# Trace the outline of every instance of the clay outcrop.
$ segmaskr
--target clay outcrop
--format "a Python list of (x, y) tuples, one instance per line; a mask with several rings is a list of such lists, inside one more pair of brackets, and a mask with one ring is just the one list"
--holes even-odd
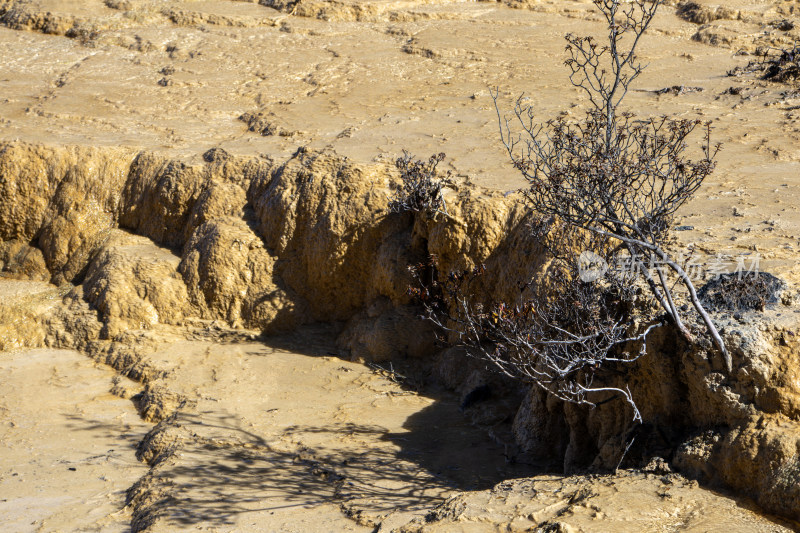
[[(548, 263), (530, 228), (532, 218), (518, 198), (459, 184), (445, 196), (449, 215), (389, 214), (386, 207), (395, 172), (386, 165), (358, 165), (331, 152), (302, 151), (285, 161), (234, 157), (218, 149), (207, 152), (200, 164), (190, 164), (154, 154), (117, 149), (54, 148), (8, 143), (0, 146), (0, 258), (4, 277), (49, 280), (60, 287), (64, 303), (31, 321), (4, 322), (4, 346), (17, 346), (23, 336), (30, 343), (77, 347), (147, 383), (144, 397), (149, 420), (163, 420), (180, 400), (159, 389), (157, 375), (150, 375), (135, 346), (147, 345), (147, 330), (162, 325), (201, 324), (212, 327), (283, 331), (317, 320), (339, 324), (339, 347), (361, 361), (389, 361), (410, 357), (428, 362), (441, 381), (464, 390), (483, 384), (476, 371), (450, 361), (458, 354), (437, 344), (433, 330), (410, 302), (408, 265), (435, 253), (443, 273), (486, 263), (488, 272), (478, 288), (484, 298), (516, 299), (521, 280), (539, 280)], [(800, 469), (800, 373), (797, 302), (789, 287), (778, 303), (762, 312), (753, 310), (736, 318), (717, 316), (735, 363), (731, 376), (708, 344), (688, 345), (674, 332), (663, 327), (650, 343), (648, 355), (609, 383), (629, 383), (646, 422), (633, 433), (627, 432), (630, 414), (624, 401), (608, 401), (593, 409), (562, 403), (531, 389), (515, 408), (514, 430), (519, 448), (570, 471), (615, 468), (628, 441), (635, 437), (626, 461), (648, 463), (656, 454), (697, 479), (727, 486), (754, 497), (766, 510), (800, 520), (798, 473)]]

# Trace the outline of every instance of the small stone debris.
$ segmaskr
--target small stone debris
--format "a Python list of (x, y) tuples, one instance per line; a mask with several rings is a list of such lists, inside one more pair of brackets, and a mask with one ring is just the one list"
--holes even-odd
[(216, 162), (225, 161), (231, 158), (231, 156), (228, 152), (223, 149), (219, 147), (215, 147), (206, 151), (202, 156), (204, 161), (209, 163)]
[(667, 87), (660, 89), (652, 91), (658, 95), (668, 94), (679, 95), (697, 92), (702, 92), (704, 89), (701, 87), (695, 87), (680, 85), (674, 85), (676, 86)]

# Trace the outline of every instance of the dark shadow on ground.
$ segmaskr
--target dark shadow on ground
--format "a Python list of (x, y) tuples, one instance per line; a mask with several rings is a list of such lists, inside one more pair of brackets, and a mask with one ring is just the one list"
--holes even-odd
[(295, 507), (311, 507), (327, 503), (341, 504), (348, 512), (379, 516), (395, 511), (425, 511), (441, 503), (452, 490), (478, 490), (488, 488), (506, 478), (533, 474), (525, 465), (508, 465), (499, 446), (487, 441), (486, 436), (463, 428), (440, 430), (431, 424), (447, 425), (447, 415), (454, 415), (449, 408), (437, 413), (438, 403), (420, 413), (410, 432), (388, 433), (383, 427), (352, 424), (331, 424), (323, 427), (293, 426), (288, 436), (325, 435), (323, 442), (332, 442), (334, 446), (316, 449), (305, 446), (274, 445), (209, 413), (179, 416), (180, 424), (199, 436), (181, 446), (179, 461), (158, 468), (157, 474), (169, 487), (169, 498), (162, 507), (150, 510), (169, 522), (185, 525), (234, 525), (241, 514)]
[[(491, 438), (486, 428), (475, 428), (459, 408), (460, 400), (456, 395), (437, 388), (418, 392), (437, 401), (407, 418), (401, 431), (393, 432), (376, 425), (332, 423), (324, 426), (295, 425), (287, 428), (280, 439), (270, 441), (246, 427), (234, 416), (212, 411), (195, 413), (179, 412), (168, 423), (178, 425), (185, 437), (175, 448), (175, 455), (157, 465), (148, 484), (147, 504), (136, 519), (144, 523), (159, 523), (180, 526), (235, 526), (244, 515), (276, 511), (289, 508), (309, 508), (327, 503), (339, 506), (347, 513), (378, 517), (394, 511), (425, 511), (441, 503), (453, 490), (480, 490), (489, 488), (506, 479), (533, 475), (543, 470), (521, 462), (509, 462), (507, 447)], [(297, 333), (260, 340), (269, 348), (314, 356), (338, 356), (330, 327), (304, 328)], [(98, 430), (106, 423), (75, 418), (76, 429)], [(270, 351), (254, 351), (253, 355), (269, 357)], [(307, 442), (322, 443), (312, 449)]]

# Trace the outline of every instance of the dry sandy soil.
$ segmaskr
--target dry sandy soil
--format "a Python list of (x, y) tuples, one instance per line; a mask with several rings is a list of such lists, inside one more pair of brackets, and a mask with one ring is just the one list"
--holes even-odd
[[(602, 477), (539, 477), (500, 483), (537, 472), (533, 465), (507, 463), (509, 440), (471, 425), (459, 410), (460, 397), (437, 388), (400, 386), (394, 374), (348, 361), (331, 331), (319, 325), (264, 340), (242, 329), (157, 324), (128, 338), (132, 346), (147, 346), (136, 356), (137, 383), (76, 351), (23, 347), (43, 344), (47, 334), (32, 323), (57, 307), (68, 290), (39, 282), (0, 280), (0, 297), (5, 305), (0, 331), (0, 437), (0, 528), (4, 531), (482, 531), (788, 531), (794, 526), (765, 516), (750, 501), (714, 492), (662, 469)], [(580, 114), (584, 100), (565, 78), (563, 34), (597, 32), (603, 28), (589, 1), (576, 0), (488, 2), (408, 1), (300, 1), (0, 0), (0, 142), (152, 152), (195, 165), (212, 146), (238, 156), (284, 160), (302, 147), (331, 150), (358, 163), (391, 161), (405, 149), (419, 156), (445, 151), (445, 163), (461, 180), (504, 193), (522, 185), (501, 146), (490, 88), (499, 87), (499, 105), (505, 110), (525, 91), (545, 119), (564, 113)], [(797, 283), (800, 277), (800, 93), (795, 85), (762, 81), (756, 75), (728, 76), (727, 71), (746, 65), (760, 46), (786, 46), (800, 37), (800, 6), (796, 2), (736, 0), (719, 5), (702, 0), (691, 9), (667, 2), (640, 49), (649, 66), (626, 102), (635, 113), (713, 120), (715, 140), (724, 143), (716, 172), (682, 213), (680, 243), (712, 258), (716, 255), (761, 257), (760, 267)], [(659, 94), (655, 91), (675, 86), (685, 89)]]

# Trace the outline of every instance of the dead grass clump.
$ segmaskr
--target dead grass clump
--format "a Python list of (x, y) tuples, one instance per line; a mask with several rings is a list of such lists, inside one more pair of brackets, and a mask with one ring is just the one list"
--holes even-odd
[(800, 44), (795, 43), (791, 48), (779, 49), (762, 49), (757, 54), (758, 58), (750, 62), (743, 67), (738, 67), (728, 72), (729, 76), (737, 77), (750, 74), (759, 74), (763, 80), (781, 83), (788, 83), (797, 82), (800, 77)]
[(412, 155), (404, 151), (404, 155), (396, 160), (395, 164), (401, 173), (401, 184), (395, 191), (389, 202), (389, 211), (395, 213), (410, 212), (421, 212), (433, 216), (437, 213), (448, 214), (442, 192), (444, 188), (452, 184), (449, 172), (442, 176), (437, 170), (437, 166), (445, 159), (445, 153), (434, 154), (426, 161), (414, 159)]
[(786, 286), (780, 279), (769, 273), (757, 272), (743, 276), (737, 273), (725, 274), (708, 282), (699, 292), (700, 297), (709, 309), (716, 311), (745, 311), (750, 310), (763, 311), (767, 306), (778, 302), (780, 291)]

